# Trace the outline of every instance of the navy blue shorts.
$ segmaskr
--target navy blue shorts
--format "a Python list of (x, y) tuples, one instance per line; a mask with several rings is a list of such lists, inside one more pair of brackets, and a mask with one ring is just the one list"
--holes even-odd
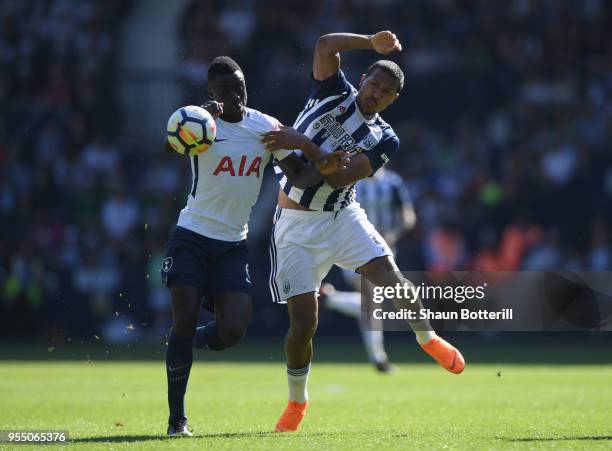
[(251, 283), (248, 268), (248, 254), (246, 246), (246, 240), (235, 242), (216, 240), (199, 234), (190, 230), (177, 226), (166, 245), (166, 251), (161, 270), (162, 282), (168, 287), (183, 285), (194, 286), (200, 290), (200, 295), (205, 298), (203, 307), (214, 312), (213, 298), (217, 295), (230, 292), (239, 292), (250, 293)]

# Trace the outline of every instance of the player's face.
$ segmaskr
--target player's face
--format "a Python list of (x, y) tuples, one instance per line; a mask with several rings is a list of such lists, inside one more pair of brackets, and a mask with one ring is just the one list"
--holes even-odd
[(362, 113), (368, 117), (384, 110), (396, 100), (399, 95), (397, 92), (398, 84), (397, 80), (386, 72), (377, 68), (368, 76), (363, 75), (360, 84), (360, 88), (357, 97), (357, 103)]
[(239, 70), (231, 74), (221, 74), (216, 76), (213, 80), (209, 81), (208, 87), (209, 97), (213, 100), (223, 103), (223, 113), (222, 117), (226, 116), (231, 117), (242, 116), (244, 109), (246, 108), (247, 98), (246, 86), (244, 76)]

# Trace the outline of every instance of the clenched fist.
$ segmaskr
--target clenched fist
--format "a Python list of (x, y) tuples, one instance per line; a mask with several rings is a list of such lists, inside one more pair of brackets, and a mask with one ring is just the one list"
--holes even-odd
[(398, 39), (396, 35), (390, 31), (381, 31), (370, 37), (370, 41), (373, 46), (375, 51), (381, 54), (388, 54), (394, 51), (402, 51), (402, 46)]

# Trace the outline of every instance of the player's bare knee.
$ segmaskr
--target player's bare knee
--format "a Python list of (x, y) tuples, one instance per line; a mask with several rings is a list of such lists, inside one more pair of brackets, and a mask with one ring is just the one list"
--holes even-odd
[(316, 312), (312, 315), (303, 316), (298, 318), (292, 318), (290, 325), (290, 333), (293, 338), (300, 339), (305, 341), (309, 341), (314, 335), (316, 331), (318, 323), (317, 319)]
[(219, 328), (219, 334), (222, 342), (229, 347), (233, 346), (239, 343), (244, 337), (246, 333), (248, 322), (242, 321), (238, 318), (237, 320), (222, 324)]
[(229, 347), (236, 345), (243, 339), (249, 324), (251, 316), (252, 304), (250, 296), (245, 294), (227, 293), (218, 298), (215, 303), (218, 309), (216, 313), (219, 333), (219, 337), (224, 344)]
[(307, 342), (314, 336), (317, 327), (318, 313), (318, 303), (315, 292), (311, 292), (295, 296), (288, 301), (288, 310), (290, 321), (289, 337), (295, 340)]
[(384, 263), (380, 267), (373, 266), (360, 270), (361, 275), (366, 279), (375, 285), (382, 286), (396, 286), (397, 284), (410, 286), (414, 285), (407, 279), (406, 279), (398, 269), (394, 269)]

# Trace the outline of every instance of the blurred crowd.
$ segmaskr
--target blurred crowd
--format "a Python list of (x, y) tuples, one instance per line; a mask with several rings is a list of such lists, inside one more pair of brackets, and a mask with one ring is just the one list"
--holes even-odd
[[(401, 150), (389, 166), (405, 178), (414, 199), (418, 218), (416, 229), (401, 239), (398, 252), (401, 269), (541, 270), (545, 269), (606, 270), (612, 268), (612, 28), (612, 6), (604, 0), (417, 0), (411, 1), (321, 0), (201, 0), (188, 2), (176, 28), (181, 44), (179, 73), (185, 87), (185, 103), (203, 102), (207, 62), (221, 53), (233, 56), (245, 70), (250, 105), (291, 124), (307, 96), (313, 46), (319, 34), (336, 31), (372, 33), (385, 28), (396, 32), (405, 50), (393, 57), (405, 69), (406, 85), (399, 100), (382, 114), (401, 138)], [(2, 326), (18, 333), (17, 317), (49, 334), (49, 323), (82, 334), (96, 329), (119, 340), (149, 326), (166, 328), (167, 294), (159, 282), (159, 266), (164, 242), (183, 204), (190, 180), (184, 160), (149, 149), (122, 149), (114, 86), (117, 26), (129, 10), (124, 1), (0, 1), (0, 306)], [(377, 56), (370, 51), (343, 53), (342, 67), (353, 84)], [(255, 296), (267, 300), (265, 252), (251, 253), (251, 266), (261, 268)], [(264, 249), (266, 234), (250, 236)], [(69, 310), (75, 317), (53, 318)], [(276, 198), (268, 196), (266, 205), (272, 208)]]
[(130, 265), (144, 250), (142, 245), (128, 247), (121, 243), (134, 230), (142, 205), (132, 196), (127, 195), (128, 186), (122, 171), (125, 165), (117, 143), (117, 108), (113, 96), (116, 74), (113, 69), (116, 47), (116, 25), (123, 15), (126, 2), (115, 0), (102, 2), (73, 0), (5, 0), (0, 3), (0, 309), (0, 329), (6, 334), (28, 335), (58, 332), (48, 329), (61, 324), (81, 334), (91, 329), (103, 313), (112, 311), (112, 301), (122, 285), (139, 266)]

